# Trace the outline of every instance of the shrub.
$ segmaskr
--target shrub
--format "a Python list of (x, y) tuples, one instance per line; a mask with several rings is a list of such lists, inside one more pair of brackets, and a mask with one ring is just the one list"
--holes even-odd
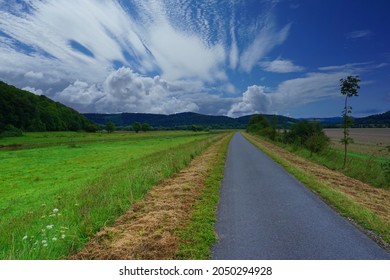
[(311, 122), (304, 120), (300, 122), (293, 125), (290, 132), (285, 133), (284, 142), (298, 146), (306, 148), (312, 153), (318, 153), (324, 150), (329, 144), (329, 139), (324, 133), (321, 125), (317, 122)]
[(0, 137), (18, 137), (23, 136), (23, 132), (22, 130), (17, 128), (12, 125), (8, 125), (5, 129), (5, 131), (1, 133), (0, 132)]

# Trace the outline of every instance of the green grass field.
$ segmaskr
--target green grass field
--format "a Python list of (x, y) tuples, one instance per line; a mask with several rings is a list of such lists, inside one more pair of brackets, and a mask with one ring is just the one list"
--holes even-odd
[(129, 133), (97, 134), (58, 132), (60, 133), (29, 133), (24, 137), (0, 139), (0, 205), (0, 259), (62, 259), (79, 250), (94, 233), (105, 225), (113, 222), (115, 218), (126, 211), (134, 201), (142, 197), (150, 187), (186, 166), (192, 159), (222, 135), (206, 133), (180, 132), (156, 132), (140, 134)]

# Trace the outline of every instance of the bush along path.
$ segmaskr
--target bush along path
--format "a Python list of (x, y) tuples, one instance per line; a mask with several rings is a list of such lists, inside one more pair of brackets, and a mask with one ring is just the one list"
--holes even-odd
[[(130, 210), (116, 220), (113, 226), (105, 228), (99, 232), (95, 236), (85, 247), (82, 251), (70, 257), (72, 259), (141, 259), (145, 260), (154, 259), (199, 258), (207, 258), (208, 254), (207, 249), (203, 256), (191, 257), (190, 249), (182, 244), (187, 242), (185, 233), (189, 227), (194, 225), (194, 212), (197, 201), (201, 198), (207, 184), (210, 179), (210, 175), (215, 175), (215, 167), (221, 170), (219, 162), (224, 156), (224, 148), (232, 136), (226, 136), (221, 140), (215, 143), (199, 156), (193, 159), (188, 167), (151, 189), (143, 199), (133, 204)], [(209, 211), (208, 216), (209, 231), (207, 235), (215, 238), (213, 228), (213, 217), (215, 217), (215, 211)], [(200, 241), (207, 248), (211, 245), (208, 237)], [(216, 201), (214, 201), (214, 209), (216, 206)]]

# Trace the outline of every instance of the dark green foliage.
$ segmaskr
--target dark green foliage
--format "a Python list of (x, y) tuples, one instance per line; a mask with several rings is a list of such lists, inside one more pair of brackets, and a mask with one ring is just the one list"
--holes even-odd
[(12, 125), (7, 125), (2, 133), (0, 133), (0, 138), (3, 137), (16, 137), (23, 136), (23, 131), (17, 128)]
[(315, 121), (311, 122), (304, 120), (300, 122), (293, 125), (290, 131), (285, 133), (284, 140), (287, 143), (306, 148), (312, 153), (317, 153), (323, 151), (329, 144), (329, 139), (323, 131), (322, 127), (319, 123)]
[(0, 132), (5, 131), (7, 126), (11, 125), (24, 131), (71, 131), (86, 130), (87, 126), (89, 127), (94, 124), (82, 115), (70, 108), (65, 106), (61, 103), (55, 102), (45, 96), (38, 96), (31, 93), (17, 88), (0, 81)]
[(116, 127), (114, 123), (112, 122), (107, 122), (106, 125), (106, 129), (108, 133), (111, 133), (115, 131), (116, 129)]
[(276, 131), (277, 120), (273, 118), (273, 126), (271, 127), (269, 123), (268, 118), (261, 114), (256, 115), (252, 116), (247, 127), (247, 131), (251, 133), (254, 133), (259, 135), (264, 136), (272, 140), (275, 140), (277, 136), (277, 129)]
[(248, 124), (247, 129), (248, 132), (259, 133), (263, 130), (270, 127), (268, 120), (263, 116), (263, 115), (259, 114), (251, 117)]
[(147, 123), (143, 123), (141, 128), (143, 132), (145, 132), (151, 130), (151, 128), (149, 124)]
[(199, 125), (192, 125), (191, 128), (192, 131), (196, 132), (205, 130), (205, 128), (203, 126)]
[(142, 125), (138, 122), (134, 122), (132, 125), (134, 131), (137, 133), (142, 129)]
[(357, 84), (361, 81), (358, 76), (349, 76), (344, 79), (340, 79), (340, 85), (341, 89), (340, 90), (342, 95), (345, 95), (345, 104), (344, 108), (342, 112), (343, 122), (343, 126), (344, 132), (341, 141), (344, 145), (344, 159), (343, 168), (345, 168), (347, 159), (347, 145), (353, 142), (353, 139), (349, 135), (349, 128), (352, 124), (352, 119), (351, 115), (352, 111), (352, 107), (347, 105), (347, 99), (354, 96), (358, 96), (358, 91), (361, 87)]

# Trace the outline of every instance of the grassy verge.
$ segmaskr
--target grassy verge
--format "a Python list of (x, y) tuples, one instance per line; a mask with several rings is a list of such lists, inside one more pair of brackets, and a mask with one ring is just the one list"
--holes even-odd
[(390, 182), (386, 179), (385, 172), (382, 167), (382, 165), (386, 160), (382, 157), (377, 157), (372, 155), (362, 154), (354, 152), (348, 152), (347, 164), (345, 169), (342, 169), (344, 155), (342, 151), (331, 148), (319, 154), (310, 154), (309, 150), (281, 144), (277, 143), (282, 147), (302, 157), (323, 165), (333, 170), (336, 170), (341, 172), (348, 176), (369, 184), (376, 187), (388, 189), (390, 188)]
[(177, 236), (182, 240), (176, 255), (176, 259), (196, 259), (200, 260), (209, 259), (211, 255), (210, 246), (216, 242), (217, 238), (214, 230), (214, 226), (216, 219), (216, 210), (219, 199), (219, 193), (221, 182), (223, 178), (223, 174), (228, 145), (233, 135), (232, 133), (224, 142), (219, 149), (218, 155), (214, 162), (212, 162), (213, 168), (206, 178), (205, 187), (200, 197), (194, 206), (192, 216), (189, 224), (177, 232)]
[(352, 219), (359, 225), (368, 230), (373, 231), (379, 235), (385, 242), (390, 243), (390, 223), (385, 220), (356, 201), (351, 197), (336, 189), (332, 188), (331, 183), (325, 180), (321, 180), (313, 175), (309, 174), (299, 167), (284, 159), (267, 149), (261, 142), (256, 140), (256, 137), (244, 134), (245, 137), (283, 167), (291, 174), (308, 187), (314, 191), (326, 202), (337, 210), (341, 215)]
[[(4, 166), (13, 171), (12, 167), (20, 171), (13, 182), (3, 168), (6, 185), (2, 183), (0, 190), (4, 194), (0, 210), (3, 214), (0, 224), (0, 259), (62, 259), (82, 248), (92, 235), (101, 228), (112, 223), (116, 217), (124, 213), (134, 201), (138, 200), (154, 185), (183, 168), (195, 157), (222, 136), (206, 135), (164, 139), (163, 134), (160, 137), (150, 140), (109, 143), (86, 144), (78, 149), (64, 146), (6, 152)], [(30, 168), (39, 168), (30, 174), (26, 174)], [(34, 153), (36, 157), (30, 158), (30, 153)], [(39, 157), (39, 152), (47, 155)]]

